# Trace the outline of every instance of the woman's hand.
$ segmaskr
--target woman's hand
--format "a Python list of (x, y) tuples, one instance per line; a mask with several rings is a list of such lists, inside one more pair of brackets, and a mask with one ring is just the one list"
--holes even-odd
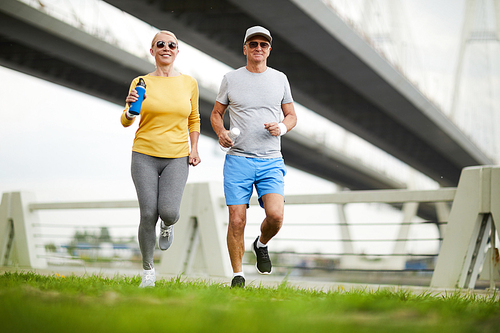
[(196, 151), (191, 151), (191, 153), (189, 155), (189, 164), (193, 166), (197, 166), (201, 161), (201, 160), (197, 151), (195, 150)]
[[(138, 100), (139, 95), (135, 89), (134, 89), (130, 91), (128, 96), (126, 98), (126, 104), (127, 102), (129, 109), (132, 103)], [(125, 115), (128, 120), (132, 120), (134, 119), (136, 115), (134, 114), (132, 114), (127, 110), (125, 114)], [(146, 94), (144, 94), (143, 100), (147, 99), (146, 98)]]
[[(128, 96), (126, 98), (126, 103), (128, 103), (130, 107), (130, 102), (131, 103), (138, 101), (139, 95), (135, 89), (134, 89), (130, 91)], [(146, 98), (146, 94), (145, 92), (143, 99), (144, 101)]]
[(201, 160), (198, 153), (198, 144), (200, 133), (196, 131), (194, 131), (189, 133), (191, 147), (189, 157), (189, 165), (195, 166), (199, 164)]

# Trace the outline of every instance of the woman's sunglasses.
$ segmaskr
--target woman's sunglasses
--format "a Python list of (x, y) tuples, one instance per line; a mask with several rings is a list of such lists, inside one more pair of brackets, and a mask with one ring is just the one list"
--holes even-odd
[(164, 48), (166, 44), (172, 50), (176, 49), (177, 48), (177, 44), (175, 42), (171, 42), (171, 41), (167, 43), (164, 41), (158, 41), (156, 44), (157, 47), (160, 48)]
[[(250, 48), (252, 49), (256, 48), (259, 44), (258, 42), (252, 41), (247, 43)], [(260, 42), (260, 47), (263, 49), (268, 49), (270, 46), (270, 44), (266, 42)]]

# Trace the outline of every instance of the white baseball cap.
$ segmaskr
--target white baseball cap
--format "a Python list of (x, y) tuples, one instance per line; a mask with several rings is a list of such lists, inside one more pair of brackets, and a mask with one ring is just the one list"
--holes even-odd
[(272, 42), (272, 38), (270, 32), (266, 29), (261, 26), (253, 26), (255, 27), (248, 28), (246, 32), (244, 40), (244, 44), (252, 37), (259, 35), (265, 37), (269, 42), (270, 43)]

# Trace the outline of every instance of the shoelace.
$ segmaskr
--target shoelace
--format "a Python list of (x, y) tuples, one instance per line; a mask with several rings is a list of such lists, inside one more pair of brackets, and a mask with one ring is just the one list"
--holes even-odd
[(159, 228), (161, 229), (160, 231), (161, 237), (169, 237), (172, 229), (172, 226), (168, 226), (165, 228)]
[(152, 280), (154, 279), (155, 275), (155, 273), (151, 272), (145, 272), (143, 276), (143, 280), (147, 281)]
[(269, 255), (267, 249), (268, 248), (257, 248), (258, 251), (264, 260), (269, 260)]

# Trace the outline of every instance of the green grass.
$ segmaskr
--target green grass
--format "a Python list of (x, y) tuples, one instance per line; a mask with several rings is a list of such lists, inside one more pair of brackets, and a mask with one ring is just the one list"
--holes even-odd
[(155, 288), (139, 289), (140, 276), (128, 277), (118, 276), (111, 278), (98, 275), (86, 276), (48, 276), (31, 273), (6, 273), (0, 276), (0, 332), (218, 332), (304, 332), (466, 332), (500, 332), (500, 303), (493, 297), (481, 297), (470, 294), (465, 295), (457, 293), (445, 296), (434, 295), (430, 293), (416, 294), (403, 290), (369, 292), (361, 290), (347, 291), (340, 290), (325, 292), (292, 288), (285, 282), (276, 287), (250, 286), (244, 289), (232, 289), (222, 284), (183, 280), (179, 278), (157, 281)]

